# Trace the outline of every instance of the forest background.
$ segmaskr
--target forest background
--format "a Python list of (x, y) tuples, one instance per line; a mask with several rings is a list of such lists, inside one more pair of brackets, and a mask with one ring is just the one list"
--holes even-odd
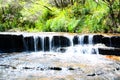
[(15, 31), (37, 32), (66, 32), (85, 33), (119, 33), (120, 31), (120, 0), (0, 0), (0, 30), (1, 32), (8, 31)]

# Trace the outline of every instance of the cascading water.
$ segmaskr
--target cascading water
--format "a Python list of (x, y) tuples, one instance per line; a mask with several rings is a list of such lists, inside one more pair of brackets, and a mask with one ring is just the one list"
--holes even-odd
[(37, 50), (38, 41), (38, 37), (36, 36), (34, 36), (34, 47), (35, 53), (38, 49)]
[[(54, 39), (54, 35), (50, 36), (52, 35), (46, 36), (42, 36), (44, 35), (40, 36), (34, 35), (33, 38), (34, 36), (33, 40), (34, 38), (34, 50), (37, 51), (38, 51), (38, 45), (41, 45), (42, 49), (43, 52), (47, 51), (46, 50), (50, 52), (53, 51), (53, 52), (58, 50), (54, 50), (54, 48), (57, 49), (62, 49), (58, 51), (64, 50), (65, 53), (67, 50), (67, 53), (71, 52), (71, 51), (76, 53), (85, 54), (93, 54), (97, 53), (97, 54), (99, 53), (96, 47), (94, 47), (93, 40), (93, 36), (95, 35), (82, 35), (78, 36), (78, 44), (76, 45), (75, 46), (73, 40), (74, 36), (68, 35), (62, 35), (64, 39), (65, 38), (67, 40), (62, 42), (63, 38), (62, 40), (62, 37), (59, 37), (58, 35), (58, 37)], [(39, 44), (38, 39), (41, 38), (41, 44)], [(57, 45), (57, 47), (54, 46)], [(56, 39), (58, 40), (55, 40)], [(54, 44), (55, 43), (57, 44)]]
[[(28, 79), (35, 80), (59, 80), (63, 79), (68, 80), (97, 80), (107, 80), (105, 79), (112, 80), (119, 80), (120, 63), (118, 60), (118, 62), (106, 59), (104, 56), (100, 55), (92, 55), (95, 54), (99, 54), (100, 50), (97, 49), (100, 48), (103, 46), (102, 43), (103, 41), (104, 47), (105, 49), (106, 45), (108, 46), (115, 46), (120, 47), (120, 46), (112, 42), (117, 40), (115, 39), (119, 39), (118, 41), (120, 44), (120, 38), (114, 37), (110, 39), (110, 37), (104, 37), (100, 35), (96, 35), (88, 34), (90, 35), (84, 34), (86, 35), (73, 34), (59, 33), (61, 34), (55, 33), (56, 34), (48, 33), (42, 33), (38, 34), (34, 33), (36, 34), (22, 34), (18, 35), (14, 34), (6, 35), (0, 35), (0, 52), (3, 53), (9, 53), (7, 54), (0, 54), (0, 80), (7, 80), (9, 77), (9, 80), (30, 80)], [(117, 54), (120, 50), (117, 49)], [(107, 52), (103, 50), (104, 54), (105, 53)], [(110, 43), (105, 43), (108, 42)]]

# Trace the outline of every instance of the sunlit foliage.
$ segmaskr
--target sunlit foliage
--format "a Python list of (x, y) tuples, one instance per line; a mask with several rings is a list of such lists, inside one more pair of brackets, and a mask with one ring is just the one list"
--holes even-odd
[(0, 3), (1, 4), (0, 9), (0, 31), (28, 31), (32, 32), (34, 31), (41, 32), (45, 31), (46, 32), (78, 32), (76, 33), (82, 32), (86, 33), (95, 32), (93, 33), (102, 32), (120, 32), (120, 8), (119, 10), (120, 4), (120, 0), (18, 0), (12, 1), (12, 0), (5, 2), (2, 0)]

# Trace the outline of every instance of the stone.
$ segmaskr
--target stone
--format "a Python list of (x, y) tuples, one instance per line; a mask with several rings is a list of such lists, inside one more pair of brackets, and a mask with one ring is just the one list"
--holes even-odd
[(34, 68), (28, 67), (23, 67), (23, 69), (32, 69)]
[(104, 44), (109, 47), (111, 46), (110, 43), (111, 45), (110, 38), (111, 37), (103, 37), (102, 40), (102, 44)]
[(93, 38), (93, 44), (103, 43), (102, 42), (102, 40), (103, 36), (101, 35), (94, 35)]
[(99, 54), (106, 55), (111, 55), (120, 56), (120, 49), (118, 48), (99, 48), (98, 51), (99, 49)]
[(88, 36), (86, 34), (84, 37), (84, 43), (83, 41), (84, 44), (88, 44)]
[(94, 73), (93, 74), (89, 74), (86, 76), (96, 76), (96, 74)]
[(45, 37), (44, 40), (44, 51), (50, 51), (50, 48), (49, 37)]
[(76, 70), (74, 68), (70, 67), (69, 66), (68, 70)]
[(49, 70), (55, 70), (59, 71), (63, 69), (59, 67), (48, 67)]
[(53, 48), (66, 47), (70, 46), (70, 41), (67, 37), (61, 36), (53, 36), (52, 42), (52, 46)]
[(11, 35), (7, 34), (3, 35), (5, 34), (0, 34), (0, 52), (3, 53), (7, 53), (16, 52), (20, 52), (24, 51), (25, 47), (24, 45), (23, 36), (21, 35)]
[[(36, 38), (36, 45), (37, 51), (42, 51), (43, 48), (42, 47), (43, 43), (42, 45), (42, 41), (41, 37), (37, 37), (39, 38)], [(35, 43), (34, 42), (34, 44), (35, 44)]]
[(26, 51), (34, 51), (34, 40), (33, 36), (29, 36), (24, 38), (24, 43), (26, 47)]
[(74, 36), (73, 41), (73, 45), (78, 45), (79, 43), (79, 37), (78, 36)]
[(111, 39), (111, 47), (113, 47), (120, 48), (120, 36), (112, 36)]

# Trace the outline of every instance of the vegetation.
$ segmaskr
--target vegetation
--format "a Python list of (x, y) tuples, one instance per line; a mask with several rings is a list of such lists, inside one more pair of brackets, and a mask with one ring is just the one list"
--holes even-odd
[(91, 33), (104, 32), (102, 33), (111, 32), (120, 32), (120, 0), (14, 0), (9, 2), (9, 0), (6, 2), (3, 0), (1, 0), (0, 3), (0, 31), (19, 31), (38, 32), (44, 32), (42, 31), (49, 32), (75, 32)]

